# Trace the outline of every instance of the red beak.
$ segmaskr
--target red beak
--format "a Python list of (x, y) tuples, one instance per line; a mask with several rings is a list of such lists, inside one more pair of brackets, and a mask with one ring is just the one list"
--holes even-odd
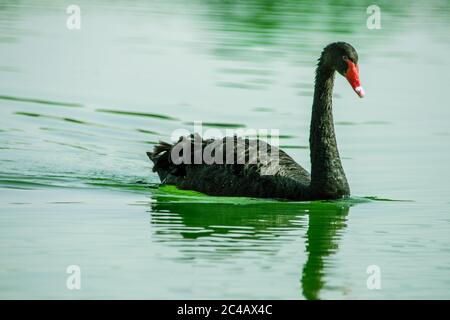
[(358, 66), (351, 61), (347, 59), (348, 69), (345, 75), (346, 78), (352, 87), (355, 92), (357, 93), (360, 98), (363, 98), (365, 94), (364, 90), (361, 85), (360, 83), (359, 76), (359, 71)]

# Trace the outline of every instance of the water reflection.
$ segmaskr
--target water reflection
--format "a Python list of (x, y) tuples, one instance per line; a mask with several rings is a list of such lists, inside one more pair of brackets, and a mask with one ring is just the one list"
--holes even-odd
[[(323, 36), (346, 37), (351, 35), (356, 36), (363, 33), (367, 36), (365, 27), (367, 15), (365, 15), (367, 7), (373, 3), (369, 0), (359, 1), (350, 0), (336, 1), (330, 0), (319, 3), (308, 0), (285, 0), (279, 1), (267, 0), (263, 1), (257, 0), (231, 0), (227, 1), (206, 1), (207, 6), (206, 23), (213, 36), (211, 38), (218, 45), (212, 50), (213, 54), (223, 59), (255, 61), (255, 59), (267, 62), (269, 58), (278, 57), (289, 58), (289, 53), (296, 52), (316, 54), (317, 50), (316, 46), (321, 46), (323, 40), (318, 35)], [(383, 9), (383, 14), (388, 15), (395, 14), (400, 17), (407, 15), (408, 6), (404, 6), (401, 2), (383, 1), (379, 4)], [(389, 21), (389, 30), (393, 29), (391, 24), (395, 22)], [(305, 63), (310, 64), (311, 60), (306, 60)]]
[(256, 258), (249, 253), (259, 252), (256, 257), (275, 253), (282, 259), (280, 249), (282, 245), (306, 236), (305, 246), (306, 257), (300, 277), (301, 294), (307, 299), (318, 299), (325, 284), (325, 278), (327, 271), (326, 261), (328, 257), (337, 251), (342, 232), (346, 225), (346, 220), (351, 204), (346, 202), (325, 202), (303, 203), (281, 202), (253, 202), (249, 200), (242, 203), (219, 203), (213, 202), (201, 203), (171, 196), (157, 194), (151, 206), (151, 222), (153, 226), (153, 239), (169, 246), (176, 247), (181, 256), (176, 258), (182, 260), (201, 259), (227, 261), (232, 261), (234, 256), (248, 254), (250, 259)]
[(308, 254), (308, 258), (303, 267), (301, 282), (303, 295), (308, 299), (316, 299), (320, 298), (320, 292), (325, 284), (324, 278), (325, 274), (325, 262), (327, 258), (338, 250), (338, 244), (344, 228), (346, 227), (346, 220), (350, 209), (350, 205), (335, 203), (330, 203), (322, 208), (314, 208), (309, 211), (309, 220), (307, 234), (306, 250)]

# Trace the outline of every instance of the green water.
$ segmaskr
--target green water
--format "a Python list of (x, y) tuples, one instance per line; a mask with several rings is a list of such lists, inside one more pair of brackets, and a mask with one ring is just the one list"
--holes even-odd
[[(366, 7), (373, 1), (118, 1), (76, 1), (81, 8), (81, 30), (69, 31), (66, 27), (68, 1), (2, 1), (0, 5), (0, 298), (148, 298), (351, 299), (450, 298), (450, 128), (450, 111), (447, 94), (450, 82), (449, 1), (380, 1), (382, 29), (368, 31)], [(353, 198), (336, 202), (299, 203), (239, 198), (220, 198), (166, 188), (158, 189), (158, 181), (145, 154), (159, 140), (170, 140), (171, 133), (178, 128), (192, 129), (192, 123), (199, 120), (215, 128), (280, 128), (281, 144), (303, 166), (309, 170), (308, 139), (315, 63), (323, 46), (338, 39), (353, 44), (359, 52), (361, 80), (368, 96), (360, 100), (340, 76), (335, 85), (334, 112), (339, 147)], [(66, 267), (77, 264), (81, 269), (81, 290), (68, 290)], [(381, 273), (381, 290), (368, 290), (366, 269), (377, 264)]]

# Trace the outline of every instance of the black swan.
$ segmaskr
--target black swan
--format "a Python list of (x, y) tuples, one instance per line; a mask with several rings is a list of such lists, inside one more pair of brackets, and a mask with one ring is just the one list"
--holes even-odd
[[(176, 144), (161, 142), (155, 146), (153, 152), (146, 153), (154, 164), (153, 171), (157, 172), (162, 183), (176, 186), (180, 189), (200, 191), (209, 195), (230, 196), (242, 196), (264, 198), (275, 198), (295, 200), (328, 200), (341, 198), (350, 195), (350, 189), (341, 162), (336, 141), (332, 111), (332, 95), (335, 71), (346, 77), (355, 92), (362, 98), (365, 92), (360, 84), (358, 66), (358, 56), (356, 51), (350, 44), (343, 42), (336, 42), (325, 47), (319, 59), (316, 70), (315, 85), (310, 132), (311, 175), (284, 152), (260, 140), (253, 140), (235, 137), (226, 137), (222, 139), (201, 139), (199, 135), (182, 136)], [(209, 163), (195, 161), (199, 154), (208, 151), (212, 156), (216, 153), (226, 161)], [(255, 150), (266, 150), (269, 155), (263, 161)]]

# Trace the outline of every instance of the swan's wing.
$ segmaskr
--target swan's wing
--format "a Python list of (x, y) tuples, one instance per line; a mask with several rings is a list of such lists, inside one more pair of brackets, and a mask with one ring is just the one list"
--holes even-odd
[(190, 189), (217, 195), (243, 195), (254, 196), (283, 197), (287, 191), (298, 192), (297, 188), (305, 188), (309, 185), (310, 179), (309, 173), (294, 161), (291, 157), (281, 150), (268, 144), (261, 140), (253, 140), (236, 137), (228, 137), (221, 139), (202, 139), (198, 136), (192, 135), (188, 137), (182, 137), (176, 144), (161, 143), (157, 145), (152, 153), (148, 153), (149, 158), (154, 162), (153, 170), (157, 172), (162, 182), (168, 184), (173, 184), (183, 189)]

